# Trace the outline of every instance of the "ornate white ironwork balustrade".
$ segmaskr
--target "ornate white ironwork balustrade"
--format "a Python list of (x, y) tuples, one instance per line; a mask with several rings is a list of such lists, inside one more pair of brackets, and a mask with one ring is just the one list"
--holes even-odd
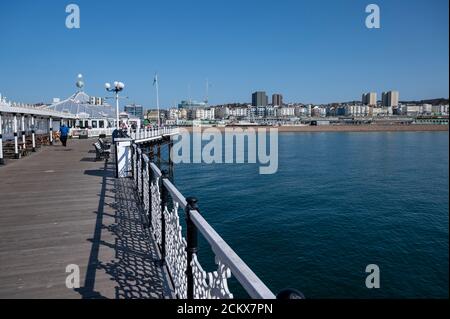
[(147, 155), (143, 154), (142, 157), (144, 168), (143, 166), (142, 179), (143, 188), (142, 193), (142, 199), (144, 207), (144, 212), (146, 215), (146, 221), (149, 222), (150, 206), (150, 169), (149, 165), (150, 163), (149, 159)]
[(200, 263), (199, 262), (196, 254), (194, 254), (191, 264), (194, 280), (194, 299), (233, 299), (233, 294), (229, 290), (227, 281), (231, 276), (231, 270), (216, 257), (216, 263), (218, 267), (217, 271), (209, 272), (204, 271)]
[(138, 145), (134, 144), (132, 146), (132, 176), (134, 180), (135, 185), (137, 185), (137, 178), (138, 174), (137, 173), (137, 155), (138, 157), (137, 150), (137, 146)]
[[(270, 290), (242, 260), (207, 222), (200, 213), (195, 198), (185, 198), (167, 177), (166, 173), (161, 171), (141, 150), (137, 145), (133, 143), (133, 161), (132, 166), (135, 185), (143, 204), (143, 209), (149, 223), (151, 233), (160, 249), (161, 259), (166, 266), (171, 278), (174, 289), (178, 298), (197, 299), (228, 299), (233, 298), (233, 294), (229, 291), (228, 279), (233, 275), (252, 298), (263, 299), (274, 299), (275, 295)], [(197, 241), (198, 233), (208, 242), (215, 257), (217, 268), (210, 272), (205, 271), (201, 265), (197, 252)], [(296, 290), (284, 291), (284, 296), (297, 298), (302, 295)], [(184, 233), (180, 219), (180, 212), (184, 217), (186, 230)]]
[(137, 157), (137, 178), (136, 185), (138, 192), (138, 194), (142, 194), (142, 152), (140, 148), (138, 148)]
[(178, 211), (179, 205), (176, 201), (173, 201), (171, 210), (167, 205), (164, 207), (164, 211), (166, 232), (166, 261), (169, 272), (171, 275), (176, 293), (179, 298), (183, 299), (187, 299), (187, 278), (186, 274), (187, 262), (187, 251), (186, 253), (187, 244), (185, 239), (182, 235), (182, 228), (180, 224)]
[(162, 243), (162, 230), (161, 219), (162, 221), (161, 212), (161, 202), (160, 183), (160, 179), (162, 175), (160, 171), (155, 164), (151, 163), (150, 164), (151, 173), (152, 177), (150, 183), (150, 189), (151, 195), (150, 193), (151, 203), (151, 210), (150, 214), (151, 214), (150, 220), (151, 226), (151, 231), (159, 247)]

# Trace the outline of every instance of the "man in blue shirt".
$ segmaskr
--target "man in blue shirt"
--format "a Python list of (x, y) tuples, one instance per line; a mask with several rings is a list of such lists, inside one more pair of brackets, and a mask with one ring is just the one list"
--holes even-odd
[(66, 147), (69, 132), (69, 128), (64, 124), (60, 127), (60, 141), (61, 141), (63, 146)]

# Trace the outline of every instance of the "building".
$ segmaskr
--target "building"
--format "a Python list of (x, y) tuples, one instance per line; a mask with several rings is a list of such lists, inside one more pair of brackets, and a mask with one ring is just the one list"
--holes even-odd
[(433, 105), (432, 108), (432, 113), (435, 115), (448, 115), (449, 113), (449, 105)]
[(215, 108), (211, 108), (197, 108), (196, 111), (195, 115), (195, 119), (200, 120), (214, 120), (215, 118)]
[[(100, 105), (96, 104), (90, 104), (93, 99), (83, 91), (81, 90), (64, 100), (59, 100), (59, 102), (54, 103), (47, 107), (49, 109), (55, 111), (73, 115), (75, 119), (68, 121), (68, 125), (74, 133), (78, 129), (102, 129), (115, 127), (116, 123), (116, 109), (113, 107), (105, 103)], [(56, 130), (59, 128), (53, 128)]]
[(144, 110), (142, 105), (133, 104), (129, 104), (124, 107), (124, 112), (128, 114), (137, 118), (143, 119), (144, 117)]
[[(315, 106), (312, 108), (311, 115), (313, 117), (321, 117), (323, 112), (322, 113), (322, 108), (318, 107), (320, 106)], [(326, 110), (325, 111), (326, 113)]]
[(280, 94), (273, 94), (272, 97), (272, 106), (283, 106), (283, 96)]
[(389, 91), (387, 92), (382, 92), (382, 101), (381, 105), (384, 107), (394, 107), (394, 108), (398, 107), (399, 103), (399, 92), (397, 91)]
[(295, 115), (295, 108), (293, 107), (279, 107), (281, 108), (277, 108), (276, 115), (279, 117), (294, 117)]
[(382, 92), (382, 95), (381, 106), (386, 107), (384, 106), (389, 106), (388, 103), (388, 92)]
[[(160, 122), (162, 118), (163, 118), (161, 110), (160, 111), (152, 109), (153, 110), (148, 110), (146, 116), (147, 120), (149, 120), (151, 122), (157, 123), (158, 121), (158, 114), (159, 116)], [(127, 114), (129, 114), (128, 112)]]
[(312, 105), (308, 105), (307, 108), (307, 114), (305, 114), (309, 117), (313, 116), (312, 115)]
[(385, 106), (394, 107), (398, 107), (399, 103), (399, 92), (397, 91), (390, 91), (388, 92), (387, 93), (387, 105)]
[(218, 119), (224, 119), (228, 118), (230, 112), (229, 111), (229, 107), (225, 106), (218, 106), (220, 107), (215, 107), (215, 118)]
[(430, 104), (423, 104), (422, 110), (422, 114), (425, 115), (432, 115), (432, 105)]
[(363, 105), (376, 106), (377, 104), (377, 94), (374, 92), (370, 92), (362, 95), (362, 103)]
[(178, 103), (178, 108), (182, 108), (186, 109), (193, 108), (203, 107), (207, 107), (207, 105), (205, 102), (189, 101), (183, 100), (179, 105)]
[(262, 106), (267, 106), (268, 104), (268, 96), (267, 96), (265, 91), (257, 91), (252, 94), (252, 106), (257, 106), (255, 107)]
[(250, 116), (251, 108), (243, 107), (239, 107), (235, 108), (230, 108), (228, 112), (229, 116), (231, 116), (237, 118), (247, 117)]
[(422, 115), (423, 111), (423, 106), (421, 105), (403, 105), (402, 108), (402, 112), (404, 115), (411, 116), (417, 116)]
[(276, 111), (278, 108), (279, 107), (269, 106), (267, 107), (266, 108), (266, 116), (269, 117), (275, 117), (276, 115)]
[(372, 107), (370, 111), (372, 116), (375, 117), (384, 116), (388, 116), (392, 115), (392, 107)]
[(369, 113), (369, 109), (367, 106), (361, 105), (350, 105), (346, 107), (346, 115), (349, 115), (359, 117), (367, 116)]
[[(100, 105), (100, 106), (104, 104), (104, 99), (101, 97), (90, 96), (90, 104), (93, 105)], [(56, 103), (60, 101), (58, 98), (55, 98), (53, 102)]]

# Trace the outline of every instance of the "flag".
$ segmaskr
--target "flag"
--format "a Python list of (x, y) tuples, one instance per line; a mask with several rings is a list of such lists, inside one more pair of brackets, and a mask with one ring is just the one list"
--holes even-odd
[(157, 78), (157, 74), (155, 74), (154, 81), (153, 82), (153, 86), (157, 83), (158, 79)]

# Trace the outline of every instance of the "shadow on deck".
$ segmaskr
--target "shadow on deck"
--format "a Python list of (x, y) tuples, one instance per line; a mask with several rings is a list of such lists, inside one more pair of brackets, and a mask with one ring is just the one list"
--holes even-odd
[[(133, 189), (131, 179), (115, 179), (114, 174), (114, 162), (94, 162), (95, 154), (92, 146), (93, 140), (70, 140), (68, 149), (58, 145), (47, 147), (23, 159), (12, 161), (0, 169), (0, 231), (2, 238), (0, 245), (0, 298), (173, 298), (166, 271), (153, 262), (159, 258), (158, 250), (148, 231), (143, 225), (140, 214), (142, 208)], [(67, 265), (78, 265), (80, 270), (80, 288), (74, 289), (66, 287)]]
[[(103, 180), (100, 195), (94, 234), (89, 240), (92, 244), (86, 275), (83, 287), (77, 290), (83, 298), (105, 298), (101, 293), (95, 290), (96, 275), (99, 270), (103, 270), (115, 283), (115, 299), (145, 298), (160, 299), (173, 297), (172, 290), (168, 284), (167, 275), (164, 268), (156, 265), (159, 258), (158, 250), (148, 230), (144, 227), (141, 215), (142, 207), (133, 186), (131, 179), (115, 179), (114, 174), (114, 163), (106, 161), (104, 169), (96, 170), (86, 170), (85, 174), (95, 176), (102, 176)], [(99, 260), (99, 252), (101, 246), (107, 247), (115, 251), (114, 259), (110, 261)], [(103, 241), (101, 234), (106, 231), (114, 237), (114, 243)], [(107, 225), (103, 223), (103, 216), (113, 217), (114, 223)], [(111, 210), (113, 214), (104, 211)]]

